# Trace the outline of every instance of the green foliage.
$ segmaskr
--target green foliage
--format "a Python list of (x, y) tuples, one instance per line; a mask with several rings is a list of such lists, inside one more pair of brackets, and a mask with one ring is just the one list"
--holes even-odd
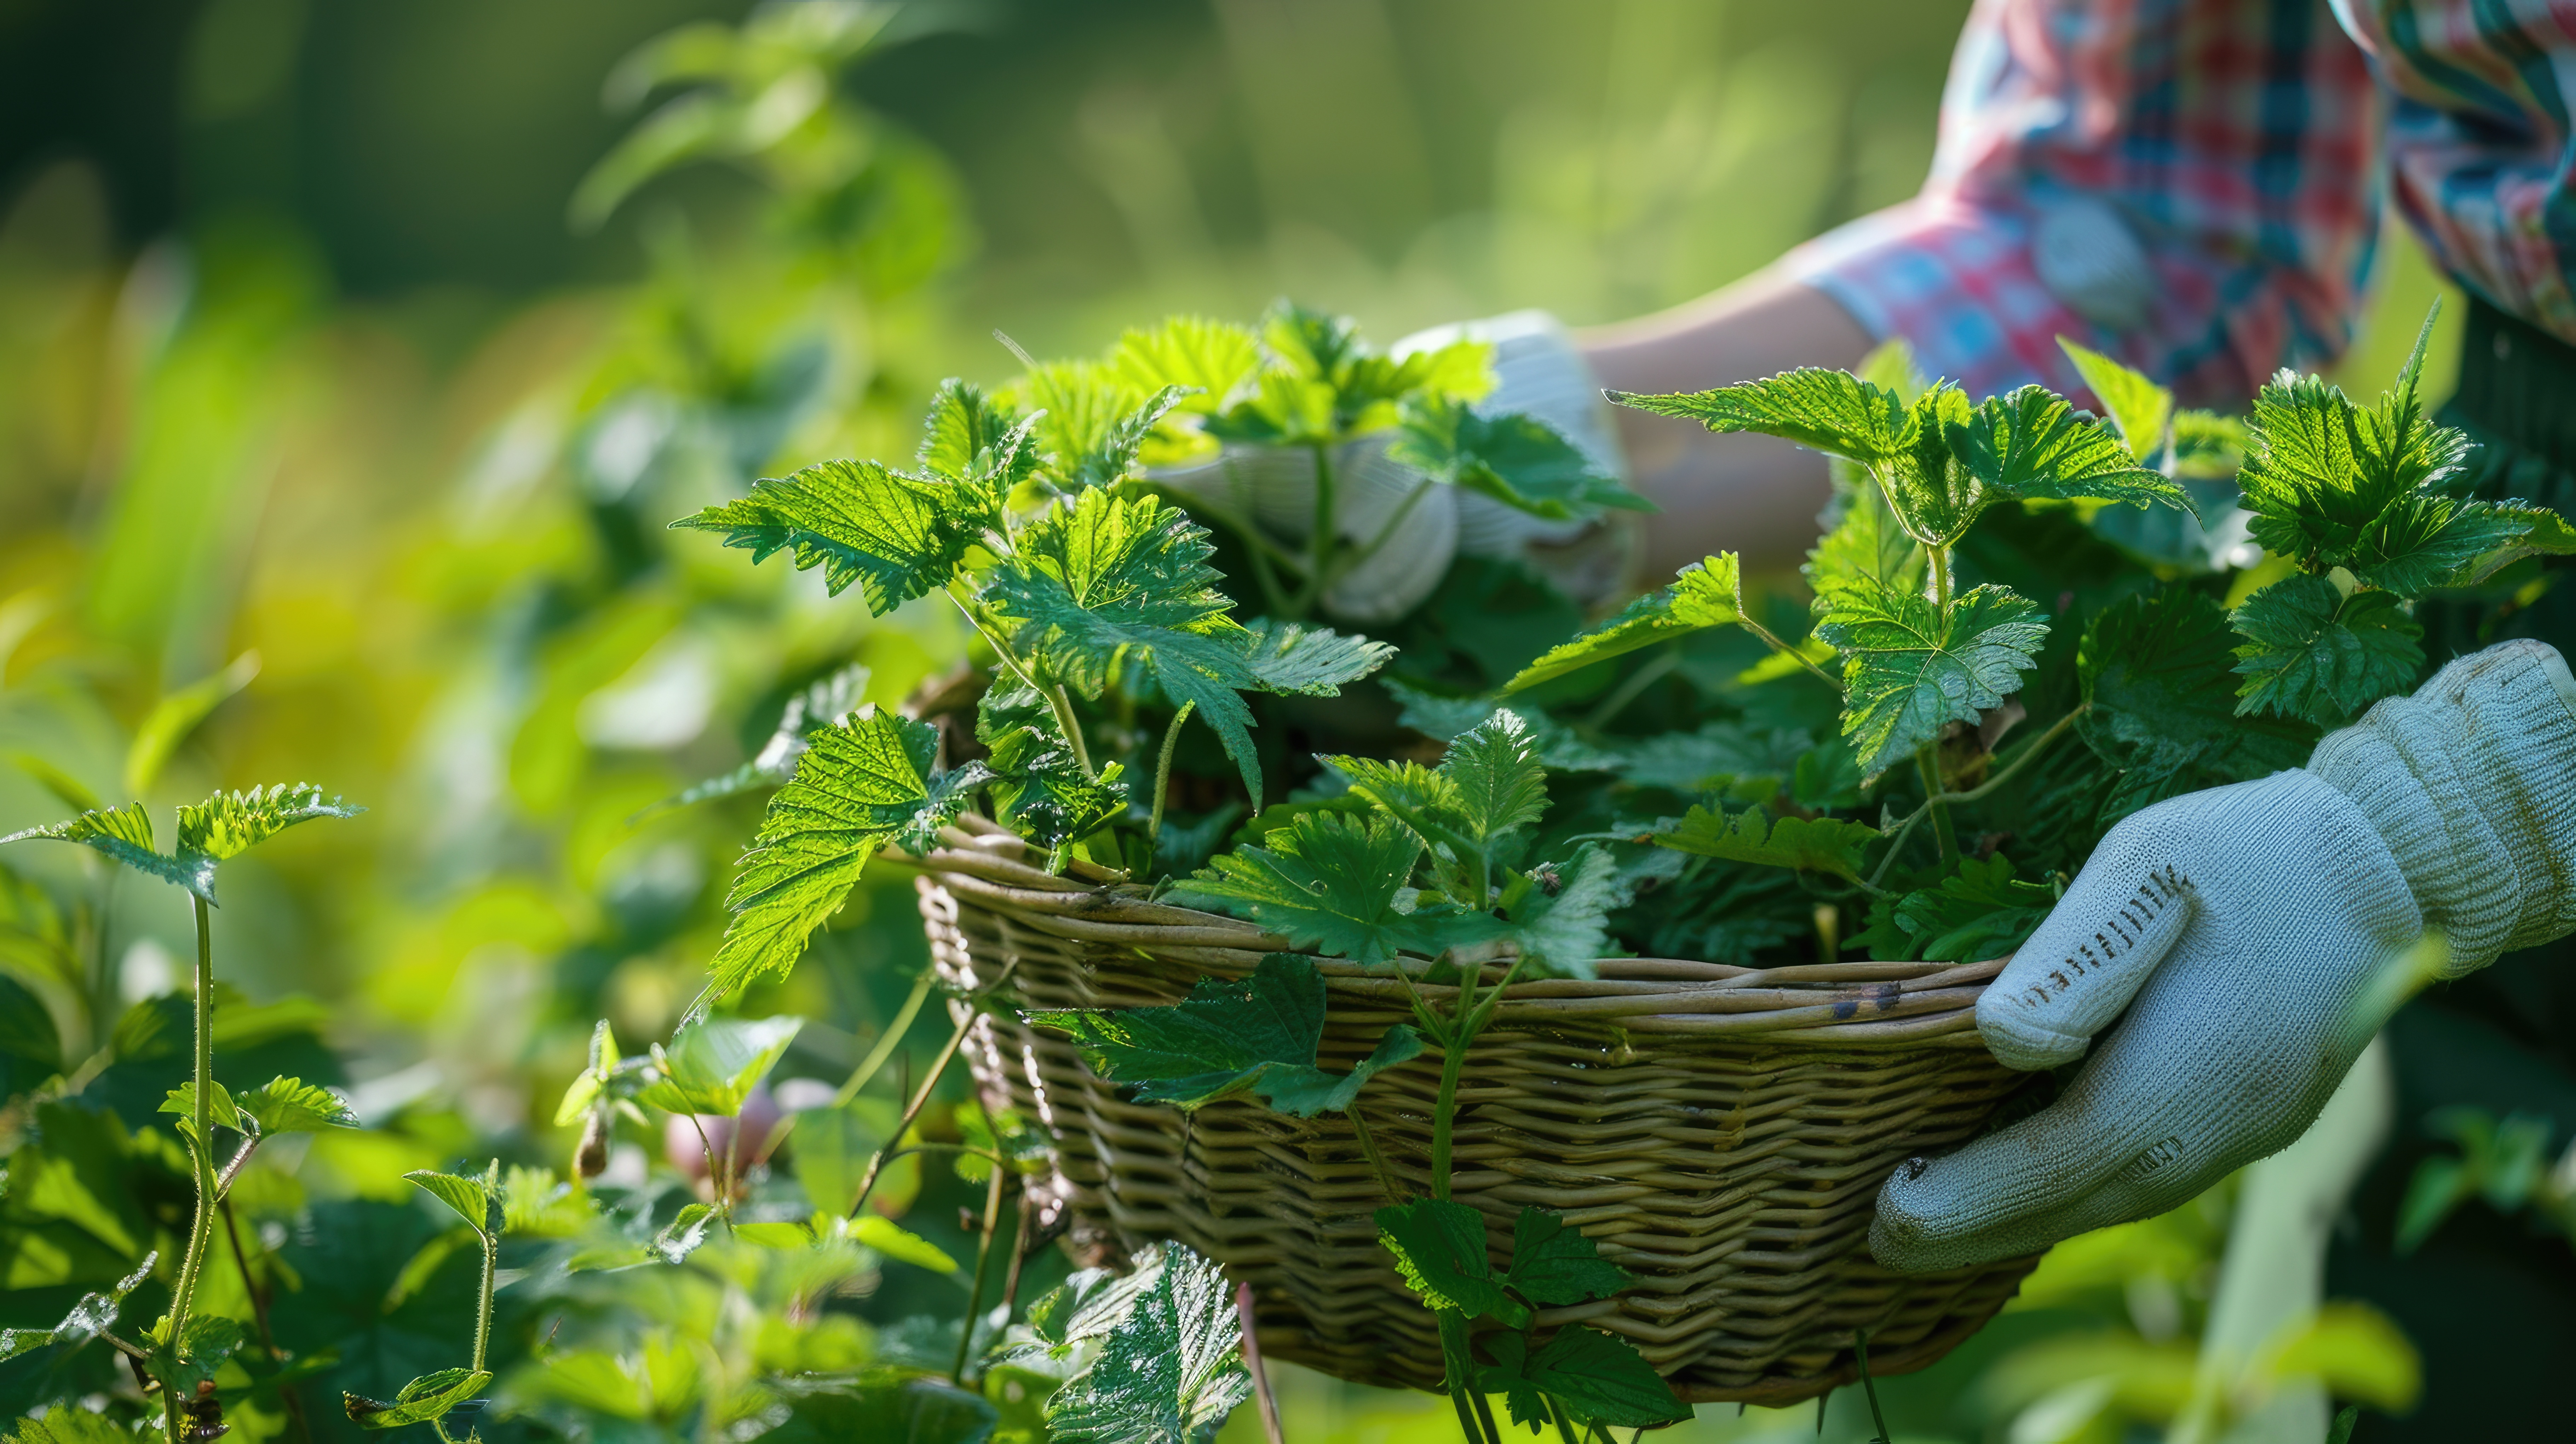
[(1774, 821), (1758, 806), (1729, 816), (1721, 807), (1701, 805), (1692, 807), (1675, 826), (1652, 834), (1655, 845), (1680, 852), (1766, 866), (1820, 872), (1857, 880), (1865, 848), (1879, 836), (1878, 829), (1847, 819), (1783, 816)]
[(2236, 648), (2240, 715), (2270, 714), (2327, 725), (2339, 725), (2374, 701), (2410, 685), (2424, 664), (2419, 627), (2393, 592), (2370, 590), (2345, 594), (2327, 577), (2300, 574), (2269, 585), (2249, 597), (2230, 620), (2246, 643)]
[(1300, 623), (1263, 618), (1246, 625), (1245, 664), (1264, 690), (1275, 693), (1330, 697), (1339, 695), (1342, 687), (1373, 674), (1395, 656), (1395, 649), (1387, 644)]
[(149, 815), (139, 802), (118, 808), (88, 811), (64, 822), (29, 828), (0, 838), (0, 845), (30, 839), (58, 840), (85, 846), (123, 864), (187, 888), (194, 879), (176, 860), (159, 854)]
[(1099, 1306), (1066, 1322), (1067, 1331), (1085, 1330), (1098, 1339), (1097, 1356), (1049, 1399), (1045, 1417), (1055, 1444), (1207, 1444), (1229, 1412), (1251, 1395), (1253, 1385), (1239, 1358), (1241, 1336), (1230, 1284), (1216, 1265), (1175, 1246), (1165, 1246), (1159, 1257), (1141, 1266), (1133, 1283)]
[(983, 773), (966, 767), (933, 777), (938, 736), (928, 725), (879, 710), (865, 710), (814, 734), (794, 777), (771, 798), (752, 850), (745, 855), (726, 905), (733, 915), (712, 964), (713, 977), (697, 1009), (759, 978), (783, 974), (794, 966), (814, 929), (839, 908), (871, 857), (890, 842), (925, 851)]
[(1999, 853), (1984, 860), (1965, 859), (1958, 872), (1931, 886), (1875, 902), (1870, 911), (1870, 925), (1850, 941), (1877, 959), (1973, 962), (2007, 955), (2034, 931), (2057, 901), (2057, 888), (2018, 880), (2011, 860)]
[(2306, 723), (2267, 716), (2240, 717), (2234, 702), (2236, 651), (2226, 612), (2205, 595), (2185, 588), (2171, 587), (2124, 599), (2092, 620), (2081, 639), (2077, 667), (2087, 711), (2076, 724), (2085, 741), (2107, 762), (2123, 770), (2116, 802), (2105, 812), (2110, 819), (2177, 793), (2258, 777), (2303, 762), (2317, 735)]
[(1517, 715), (1505, 710), (1452, 739), (1440, 769), (1456, 790), (1459, 814), (1469, 837), (1479, 844), (1537, 822), (1546, 807), (1545, 772), (1533, 737)]
[(655, 1075), (636, 1095), (636, 1102), (671, 1113), (725, 1116), (737, 1114), (745, 1100), (784, 1055), (804, 1021), (791, 1015), (763, 1019), (711, 1018), (683, 1024), (667, 1047), (656, 1043), (651, 1050)]
[(2172, 442), (2176, 419), (2171, 392), (2142, 374), (2105, 355), (2060, 337), (2059, 345), (2101, 403), (2134, 461), (2152, 465)]
[(1743, 612), (1737, 555), (1722, 553), (1682, 568), (1670, 586), (1633, 601), (1608, 621), (1544, 653), (1508, 681), (1502, 690), (1506, 693), (1520, 691), (1614, 657), (1690, 633), (1739, 621)]
[(1589, 518), (1606, 509), (1648, 510), (1652, 508), (1545, 422), (1516, 412), (1490, 416), (1461, 401), (1435, 397), (1407, 411), (1399, 437), (1390, 445), (1389, 456), (1445, 482), (1488, 497), (1521, 512), (1547, 519)]
[(1381, 1244), (1389, 1251), (1407, 1287), (1423, 1298), (1426, 1306), (1471, 1317), (1491, 1317), (1510, 1328), (1524, 1327), (1531, 1317), (1528, 1306), (1509, 1295), (1505, 1280), (1489, 1264), (1484, 1217), (1471, 1207), (1443, 1199), (1421, 1199), (1412, 1203), (1380, 1207), (1375, 1213)]
[(0, 1361), (8, 1360), (52, 1344), (77, 1344), (97, 1337), (116, 1326), (123, 1300), (150, 1277), (160, 1255), (155, 1251), (144, 1255), (139, 1266), (105, 1290), (83, 1295), (55, 1326), (47, 1329), (0, 1328)]
[(449, 1209), (477, 1234), (487, 1238), (499, 1237), (506, 1225), (502, 1204), (491, 1185), (497, 1174), (485, 1178), (471, 1177), (432, 1170), (414, 1170), (403, 1176)]
[(870, 673), (864, 665), (851, 664), (828, 674), (788, 697), (772, 735), (756, 756), (731, 772), (694, 785), (658, 806), (686, 806), (788, 782), (814, 735), (842, 721), (861, 705)]
[(2436, 1109), (2424, 1119), (2425, 1131), (2456, 1149), (2423, 1158), (2409, 1181), (2397, 1214), (2394, 1248), (2400, 1257), (2414, 1253), (2461, 1207), (2477, 1199), (2507, 1217), (2528, 1212), (2543, 1226), (2576, 1240), (2576, 1160), (2576, 1145), (2571, 1145), (2554, 1168), (2548, 1151), (2557, 1125), (2548, 1117), (2518, 1112), (2499, 1119), (2484, 1110), (2468, 1107)]
[(1611, 401), (1658, 414), (1699, 421), (1716, 434), (1751, 432), (1776, 436), (1871, 467), (1891, 462), (1903, 452), (1912, 420), (1907, 404), (1890, 389), (1838, 370), (1803, 368), (1758, 380), (1694, 394), (1655, 396), (1613, 391)]
[(2154, 501), (2186, 511), (2193, 509), (2187, 493), (2161, 473), (2140, 466), (2126, 439), (2041, 387), (2033, 385), (1979, 404), (1964, 424), (1951, 426), (1945, 439), (1990, 499), (2052, 499), (2095, 498), (2146, 505)]
[(419, 1377), (404, 1385), (393, 1401), (386, 1402), (346, 1393), (342, 1398), (348, 1420), (364, 1430), (383, 1430), (439, 1421), (490, 1384), (493, 1377), (489, 1372), (452, 1367)]
[(1365, 964), (1390, 962), (1401, 944), (1406, 917), (1395, 903), (1422, 852), (1422, 843), (1411, 830), (1395, 822), (1330, 813), (1307, 813), (1267, 836), (1263, 845), (1225, 853), (1176, 888), (1172, 898), (1185, 905), (1227, 907), (1299, 947), (1311, 947)]
[(1028, 1022), (1069, 1033), (1092, 1070), (1115, 1083), (1135, 1083), (1138, 1100), (1173, 1103), (1187, 1111), (1236, 1093), (1255, 1092), (1275, 1111), (1298, 1117), (1345, 1110), (1371, 1075), (1421, 1054), (1424, 1042), (1410, 1027), (1391, 1027), (1371, 1056), (1345, 1075), (1315, 1067), (1326, 1012), (1326, 987), (1312, 960), (1297, 954), (1270, 954), (1243, 980), (1203, 979), (1178, 1006), (1091, 1012), (1050, 1011), (1027, 1014)]
[(1883, 589), (1846, 588), (1831, 598), (1817, 625), (1817, 634), (1841, 652), (1847, 699), (1843, 730), (1865, 773), (1878, 773), (1933, 741), (1947, 722), (1972, 722), (2020, 687), (2020, 674), (2032, 668), (2049, 629), (2034, 603), (2003, 588), (1981, 585), (1946, 607), (1919, 595)]
[(1499, 1363), (1479, 1371), (1479, 1384), (1488, 1391), (1505, 1393), (1513, 1421), (1537, 1426), (1549, 1419), (1540, 1395), (1555, 1397), (1574, 1417), (1603, 1424), (1643, 1428), (1689, 1418), (1691, 1413), (1633, 1346), (1612, 1335), (1579, 1325), (1568, 1325), (1533, 1352), (1519, 1335), (1500, 1335), (1489, 1344)]
[(883, 615), (906, 601), (945, 587), (978, 535), (969, 499), (954, 484), (913, 476), (871, 461), (831, 461), (803, 468), (782, 479), (757, 481), (748, 497), (708, 508), (671, 525), (723, 534), (725, 546), (751, 550), (755, 564), (783, 550), (789, 552), (798, 570), (823, 567), (827, 590), (834, 596), (856, 583), (872, 614)]
[(218, 792), (201, 803), (182, 807), (179, 811), (176, 861), (187, 879), (182, 885), (212, 903), (215, 866), (246, 851), (291, 826), (320, 818), (349, 819), (363, 810), (329, 797), (316, 785), (301, 783), (240, 792)]

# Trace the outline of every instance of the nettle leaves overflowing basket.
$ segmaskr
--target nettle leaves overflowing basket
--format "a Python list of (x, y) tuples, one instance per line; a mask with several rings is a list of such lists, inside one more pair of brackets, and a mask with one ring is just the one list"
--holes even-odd
[[(1733, 554), (1715, 554), (1596, 626), (1527, 566), (1467, 557), (1373, 639), (1327, 625), (1333, 589), (1398, 536), (1399, 514), (1354, 534), (1333, 503), (1357, 438), (1439, 486), (1557, 522), (1643, 506), (1551, 426), (1477, 404), (1491, 382), (1483, 345), (1378, 355), (1343, 321), (1282, 304), (1256, 330), (1189, 318), (1130, 333), (1101, 358), (1039, 365), (996, 394), (947, 383), (911, 463), (827, 462), (678, 523), (822, 572), (877, 613), (938, 595), (973, 625), (977, 666), (900, 714), (818, 688), (731, 787), (781, 782), (739, 874), (706, 1002), (791, 968), (873, 859), (917, 867), (936, 954), (985, 1096), (1054, 1145), (1033, 1193), (1075, 1213), (1104, 1256), (1166, 1238), (1198, 1249), (1251, 1289), (1264, 1347), (1358, 1378), (1448, 1389), (1470, 1438), (1494, 1437), (1486, 1393), (1525, 1423), (1646, 1425), (1682, 1415), (1688, 1398), (1800, 1399), (1855, 1375), (1927, 1364), (1998, 1308), (2029, 1261), (1914, 1280), (1875, 1269), (1863, 1246), (1876, 1185), (1902, 1158), (1971, 1137), (2018, 1086), (1975, 1042), (1973, 999), (2114, 821), (2156, 799), (2297, 764), (2319, 734), (2422, 673), (2413, 602), (2438, 588), (2509, 588), (2576, 537), (2550, 512), (2454, 496), (2464, 439), (2427, 421), (2416, 393), (2424, 345), (2375, 406), (2284, 372), (2244, 422), (2177, 408), (2151, 381), (2070, 345), (2104, 418), (2037, 387), (1976, 401), (1884, 350), (1858, 375), (1812, 369), (1698, 394), (1611, 399), (1723, 430), (1778, 435), (1835, 457), (1836, 497), (1805, 573), (1812, 604), (1748, 598)], [(1312, 521), (1289, 527), (1172, 483), (1197, 468), (1278, 465), (1280, 452), (1312, 459)], [(1239, 1369), (1139, 1370), (1127, 1408), (1204, 1423), (1241, 1396)]]

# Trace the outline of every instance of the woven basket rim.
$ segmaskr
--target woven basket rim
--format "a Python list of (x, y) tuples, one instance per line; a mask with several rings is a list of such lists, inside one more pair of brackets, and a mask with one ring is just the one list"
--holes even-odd
[[(1498, 1025), (1706, 1038), (1732, 1037), (1837, 1047), (1983, 1047), (1975, 1027), (1975, 1004), (2006, 959), (1970, 963), (1863, 961), (1800, 964), (1764, 969), (1686, 959), (1624, 957), (1595, 959), (1595, 978), (1538, 978), (1512, 982), (1494, 1018)], [(1070, 940), (1149, 949), (1159, 956), (1226, 979), (1248, 974), (1265, 954), (1315, 952), (1239, 919), (1162, 902), (1121, 874), (1077, 858), (1059, 875), (1024, 860), (1033, 849), (1014, 832), (971, 812), (940, 831), (940, 847), (922, 856), (889, 851), (883, 859), (936, 876), (940, 883), (1030, 927)], [(1432, 960), (1405, 955), (1388, 964), (1364, 965), (1344, 959), (1315, 958), (1329, 992), (1348, 1001), (1406, 1012), (1414, 996), (1438, 1006), (1455, 996), (1456, 984), (1432, 981)], [(1498, 981), (1509, 961), (1491, 958), (1478, 963), (1482, 983)]]

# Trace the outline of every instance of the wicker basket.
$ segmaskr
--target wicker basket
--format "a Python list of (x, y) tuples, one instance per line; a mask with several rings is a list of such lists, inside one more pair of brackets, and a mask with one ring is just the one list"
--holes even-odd
[[(1577, 1320), (1628, 1337), (1687, 1400), (1793, 1404), (1855, 1379), (1854, 1331), (1867, 1329), (1874, 1373), (1924, 1368), (1989, 1320), (2036, 1261), (1900, 1276), (1871, 1261), (1865, 1239), (1880, 1182), (1906, 1158), (1969, 1139), (2024, 1080), (1989, 1057), (1973, 1029), (1973, 1002), (2001, 964), (1842, 963), (1756, 971), (1677, 959), (1603, 960), (1599, 979), (1517, 982), (1466, 1061), (1454, 1139), (1453, 1197), (1483, 1210), (1498, 1264), (1523, 1204), (1558, 1210), (1642, 1282), (1618, 1298), (1540, 1312), (1543, 1327)], [(969, 1033), (968, 1059), (989, 1100), (1043, 1121), (1057, 1141), (1057, 1173), (1034, 1192), (1071, 1210), (1075, 1241), (1098, 1259), (1151, 1239), (1180, 1240), (1254, 1286), (1263, 1350), (1357, 1382), (1431, 1388), (1443, 1377), (1434, 1324), (1377, 1246), (1372, 1210), (1388, 1201), (1346, 1118), (1294, 1119), (1230, 1099), (1195, 1112), (1129, 1102), (1090, 1072), (1063, 1037), (986, 1016)], [(1285, 943), (1237, 920), (1146, 901), (1140, 889), (1044, 873), (1009, 833), (971, 816), (926, 860), (917, 886), (935, 963), (952, 986), (1008, 986), (1045, 1009), (1172, 1004), (1205, 976), (1240, 977)], [(1392, 1172), (1418, 1196), (1426, 1194), (1437, 1057), (1381, 1072), (1358, 1102)], [(1348, 1069), (1408, 1013), (1395, 978), (1320, 959), (1330, 998), (1320, 1063)]]

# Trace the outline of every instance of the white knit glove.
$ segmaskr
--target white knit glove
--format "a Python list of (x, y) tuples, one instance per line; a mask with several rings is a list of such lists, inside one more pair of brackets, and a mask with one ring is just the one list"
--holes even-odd
[(2519, 640), (2452, 662), (2411, 697), (2387, 699), (2319, 744), (2306, 768), (2170, 800), (2139, 812), (2110, 831), (2056, 909), (1979, 1000), (1978, 1027), (1994, 1055), (2016, 1069), (2050, 1068), (2080, 1058), (2093, 1038), (2127, 1012), (2053, 1106), (1939, 1159), (1909, 1159), (1882, 1188), (1870, 1243), (1879, 1262), (1903, 1270), (1945, 1269), (2035, 1252), (2074, 1234), (2163, 1212), (2303, 1134), (2378, 1025), (2358, 1006), (2378, 971), (2432, 926), (2447, 935), (2451, 977), (2576, 929), (2576, 685), (2555, 649)]
[[(1429, 596), (1457, 554), (1523, 558), (1578, 602), (1589, 603), (1617, 593), (1625, 579), (1628, 531), (1602, 522), (1538, 519), (1480, 495), (1458, 492), (1384, 456), (1391, 434), (1381, 433), (1344, 443), (1335, 453), (1335, 522), (1342, 543), (1365, 548), (1394, 521), (1395, 530), (1380, 548), (1335, 580), (1322, 598), (1328, 614), (1354, 622), (1384, 622), (1400, 616)], [(1525, 412), (1553, 425), (1606, 472), (1626, 477), (1612, 418), (1597, 381), (1561, 324), (1544, 312), (1528, 311), (1421, 331), (1395, 344), (1390, 353), (1397, 358), (1468, 338), (1492, 344), (1497, 388), (1478, 404), (1479, 410)], [(1278, 540), (1301, 545), (1313, 535), (1315, 457), (1303, 447), (1229, 445), (1210, 463), (1156, 474), (1167, 486), (1256, 523)]]

